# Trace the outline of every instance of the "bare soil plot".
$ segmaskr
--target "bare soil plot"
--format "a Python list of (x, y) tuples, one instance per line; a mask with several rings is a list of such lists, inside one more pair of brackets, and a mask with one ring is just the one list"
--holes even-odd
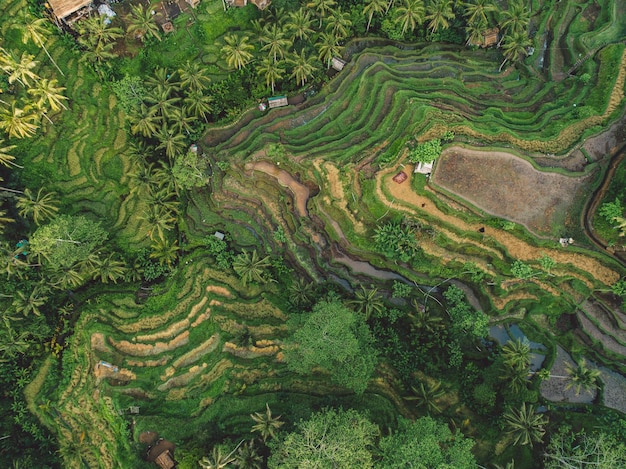
[(433, 181), (441, 187), (466, 200), (490, 214), (520, 223), (535, 233), (550, 233), (555, 227), (563, 224), (564, 216), (571, 213), (576, 200), (589, 191), (589, 184), (592, 179), (591, 175), (572, 177), (552, 172), (537, 171), (530, 163), (515, 155), (500, 151), (475, 150), (454, 146), (443, 152), (433, 175)]

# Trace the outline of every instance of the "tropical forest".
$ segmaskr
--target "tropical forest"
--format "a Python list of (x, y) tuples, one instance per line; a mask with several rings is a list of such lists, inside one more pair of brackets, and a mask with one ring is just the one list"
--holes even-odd
[(0, 0), (0, 454), (5, 468), (243, 469), (626, 469), (626, 0)]

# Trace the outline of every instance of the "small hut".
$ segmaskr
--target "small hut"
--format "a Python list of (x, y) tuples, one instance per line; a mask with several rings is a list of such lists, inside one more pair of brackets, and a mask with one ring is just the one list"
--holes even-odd
[(149, 462), (153, 462), (162, 469), (172, 469), (176, 467), (176, 463), (174, 456), (175, 445), (170, 441), (160, 438), (155, 445), (149, 448), (147, 455), (147, 459)]
[(86, 14), (91, 8), (92, 0), (49, 0), (48, 4), (52, 11), (53, 16), (58, 23), (63, 23), (70, 24)]
[(173, 469), (175, 466), (175, 462), (169, 450), (166, 451), (158, 455), (154, 462), (163, 469)]
[(420, 162), (415, 166), (414, 173), (419, 173), (427, 175), (431, 173), (433, 168), (434, 161), (432, 161), (428, 163)]
[(484, 30), (481, 34), (481, 38), (477, 41), (472, 43), (473, 46), (478, 46), (484, 48), (492, 46), (497, 45), (499, 36), (499, 28), (495, 27)]
[(407, 180), (408, 178), (407, 174), (403, 171), (398, 172), (393, 178), (393, 181), (399, 184), (400, 184)]
[(274, 96), (276, 97), (272, 97), (268, 98), (268, 105), (270, 109), (286, 106), (289, 104), (286, 96)]
[(331, 65), (334, 70), (340, 71), (345, 67), (346, 63), (345, 61), (340, 58), (336, 57), (333, 57), (331, 61)]

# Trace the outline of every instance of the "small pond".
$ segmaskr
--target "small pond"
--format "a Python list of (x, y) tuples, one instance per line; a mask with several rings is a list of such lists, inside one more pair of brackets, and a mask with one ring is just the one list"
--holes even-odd
[(506, 344), (508, 341), (520, 339), (529, 343), (531, 349), (530, 360), (531, 361), (530, 368), (532, 371), (536, 371), (540, 369), (545, 359), (546, 345), (539, 343), (530, 341), (519, 327), (517, 324), (499, 324), (491, 327), (489, 331), (489, 336), (502, 345)]

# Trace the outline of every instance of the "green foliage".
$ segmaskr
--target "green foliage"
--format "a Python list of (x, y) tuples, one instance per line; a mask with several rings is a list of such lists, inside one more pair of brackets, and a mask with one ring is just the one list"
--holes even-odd
[(465, 299), (465, 293), (458, 287), (451, 285), (446, 290), (443, 295), (448, 303), (448, 310), (452, 323), (452, 330), (453, 334), (460, 338), (465, 337), (468, 333), (471, 338), (477, 339), (485, 337), (488, 332), (488, 325), (489, 319), (487, 315), (474, 309)]
[(178, 186), (184, 189), (191, 189), (195, 187), (202, 187), (208, 184), (209, 179), (206, 172), (206, 161), (203, 161), (197, 151), (188, 151), (177, 156), (171, 171), (177, 185)]
[(142, 77), (125, 75), (122, 79), (111, 83), (111, 88), (117, 97), (118, 99), (118, 104), (127, 114), (138, 109), (146, 97), (147, 91), (143, 85)]
[(437, 138), (423, 143), (417, 144), (409, 153), (409, 161), (412, 163), (429, 163), (433, 161), (438, 158), (441, 154), (442, 148), (441, 140)]
[(338, 301), (319, 301), (293, 336), (294, 345), (284, 352), (290, 370), (304, 374), (310, 373), (314, 367), (322, 367), (329, 372), (333, 381), (360, 394), (364, 392), (377, 361), (372, 337), (363, 317), (344, 306)]
[(531, 266), (528, 265), (519, 260), (515, 260), (511, 267), (511, 274), (517, 278), (526, 280), (532, 277), (536, 274)]
[(603, 432), (589, 433), (582, 431), (574, 434), (569, 427), (561, 427), (558, 432), (551, 436), (550, 441), (544, 455), (545, 469), (560, 469), (566, 467), (584, 468), (613, 469), (626, 466), (626, 445), (622, 442)]
[(410, 296), (414, 288), (410, 285), (400, 281), (394, 280), (392, 287), (392, 297), (397, 298), (406, 298)]
[(355, 410), (342, 410), (326, 409), (318, 413), (313, 414), (308, 420), (298, 422), (295, 431), (286, 435), (280, 440), (274, 440), (270, 443), (271, 455), (268, 461), (268, 469), (319, 468), (351, 469), (356, 468), (365, 469), (373, 467), (372, 455), (370, 449), (374, 445), (378, 430), (377, 426)]
[(396, 259), (404, 262), (408, 262), (415, 258), (419, 252), (419, 248), (416, 237), (415, 229), (408, 226), (404, 226), (398, 223), (390, 222), (376, 228), (374, 238), (376, 250), (392, 259)]
[(98, 249), (104, 245), (108, 235), (99, 222), (94, 222), (83, 216), (60, 215), (49, 223), (40, 227), (34, 232), (29, 241), (32, 254), (45, 261), (55, 268), (67, 268), (77, 263), (84, 261)]
[(224, 270), (231, 268), (234, 256), (233, 252), (229, 249), (226, 241), (213, 235), (211, 235), (204, 238), (203, 241), (204, 245), (208, 248), (209, 254), (215, 258), (218, 266)]
[(621, 279), (615, 283), (611, 286), (611, 290), (614, 295), (622, 297), (626, 297), (626, 279)]
[(486, 415), (490, 414), (493, 410), (495, 406), (496, 402), (496, 393), (489, 383), (480, 383), (474, 388), (473, 393), (473, 398), (476, 404), (476, 408), (482, 415)]
[(598, 213), (608, 221), (613, 221), (617, 217), (622, 217), (624, 212), (624, 208), (617, 197), (614, 202), (606, 202), (601, 205)]
[(282, 226), (278, 226), (276, 230), (274, 231), (273, 236), (275, 240), (281, 243), (285, 243), (287, 242), (287, 238), (284, 230)]
[(394, 469), (414, 466), (416, 461), (420, 463), (418, 467), (442, 469), (446, 468), (463, 469), (471, 469), (476, 467), (476, 461), (471, 451), (473, 440), (464, 437), (459, 433), (453, 434), (445, 423), (440, 423), (430, 417), (423, 417), (414, 422), (400, 417), (398, 428), (392, 435), (380, 439), (381, 462), (376, 466), (381, 469)]

